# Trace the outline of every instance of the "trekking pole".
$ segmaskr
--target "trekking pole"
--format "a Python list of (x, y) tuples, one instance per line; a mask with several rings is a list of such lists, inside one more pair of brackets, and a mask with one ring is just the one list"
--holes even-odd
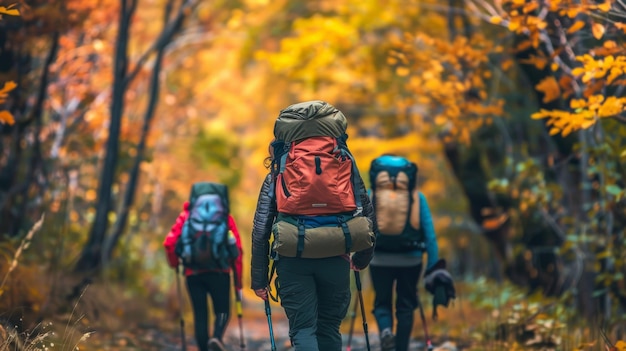
[(243, 350), (246, 348), (243, 329), (243, 323), (242, 294), (241, 290), (237, 290), (237, 281), (238, 277), (236, 268), (235, 264), (232, 264), (233, 278), (233, 283), (235, 292), (236, 302), (236, 309), (238, 318), (240, 335), (240, 349)]
[(354, 270), (355, 280), (358, 293), (359, 300), (360, 302), (360, 306), (363, 323), (364, 332), (366, 341), (367, 351), (371, 351), (370, 346), (369, 340), (368, 329), (365, 312), (362, 293), (362, 289), (360, 277), (360, 272), (356, 270)]
[(419, 295), (417, 295), (418, 304), (419, 306), (420, 316), (421, 318), (424, 331), (427, 349), (428, 351), (432, 351), (433, 350), (433, 346), (428, 333), (428, 329), (427, 327), (425, 315), (423, 309), (423, 307), (419, 298)]
[(181, 333), (182, 347), (182, 351), (186, 351), (187, 350), (186, 345), (186, 341), (184, 328), (183, 307), (183, 296), (182, 296), (180, 280), (179, 274), (180, 272), (179, 267), (177, 264), (176, 269), (176, 270), (177, 293), (179, 298), (179, 303), (180, 321)]
[(356, 311), (358, 304), (358, 295), (355, 295), (353, 310), (351, 314), (351, 320), (348, 338), (346, 349), (346, 351), (351, 351), (351, 344), (354, 327), (356, 318)]
[(271, 317), (271, 309), (270, 305), (269, 298), (265, 300), (265, 312), (267, 317), (269, 330), (271, 346), (271, 351), (276, 351), (276, 345), (275, 343), (273, 331)]

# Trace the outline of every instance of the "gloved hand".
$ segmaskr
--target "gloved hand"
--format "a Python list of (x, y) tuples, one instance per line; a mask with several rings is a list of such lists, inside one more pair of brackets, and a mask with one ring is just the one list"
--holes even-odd
[(451, 275), (446, 269), (446, 262), (444, 259), (440, 259), (435, 265), (426, 270), (424, 278), (425, 289), (433, 295), (433, 319), (437, 320), (437, 306), (441, 305), (447, 308), (451, 299), (455, 299), (456, 297), (454, 282)]

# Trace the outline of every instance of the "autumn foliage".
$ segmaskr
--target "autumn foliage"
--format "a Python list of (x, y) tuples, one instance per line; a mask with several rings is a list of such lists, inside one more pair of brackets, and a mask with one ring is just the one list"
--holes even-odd
[[(0, 7), (0, 230), (0, 258), (12, 257), (22, 238), (44, 213), (46, 218), (29, 251), (23, 252), (25, 276), (65, 277), (67, 284), (48, 284), (46, 294), (29, 292), (14, 273), (6, 281), (35, 317), (66, 311), (44, 296), (56, 296), (59, 302), (96, 280), (127, 283), (141, 295), (158, 296), (172, 286), (172, 277), (162, 258), (161, 241), (185, 200), (192, 182), (204, 179), (229, 184), (233, 213), (244, 233), (249, 233), (277, 111), (298, 100), (323, 99), (343, 110), (349, 120), (349, 145), (364, 176), (371, 159), (389, 151), (405, 155), (418, 163), (420, 187), (432, 204), (441, 251), (460, 280), (483, 276), (520, 287), (539, 302), (508, 304), (520, 318), (509, 319), (511, 330), (540, 325), (547, 334), (559, 325), (590, 322), (619, 330), (625, 309), (626, 171), (626, 8), (621, 0), (592, 1), (482, 0), (295, 1), (103, 0), (33, 0)], [(480, 308), (481, 293), (472, 304)]]

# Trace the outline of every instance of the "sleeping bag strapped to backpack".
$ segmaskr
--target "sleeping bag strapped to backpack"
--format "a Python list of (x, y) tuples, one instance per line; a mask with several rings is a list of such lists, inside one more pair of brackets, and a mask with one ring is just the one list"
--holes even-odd
[(229, 240), (229, 231), (228, 224), (229, 210), (228, 191), (226, 185), (208, 182), (199, 182), (192, 185), (189, 203), (189, 215), (183, 226), (181, 235), (176, 246), (176, 253), (182, 260), (185, 267), (196, 269), (227, 269), (231, 260), (235, 259), (239, 253), (234, 240)]
[(380, 232), (376, 242), (376, 249), (380, 251), (393, 252), (406, 252), (425, 248), (423, 231), (420, 225), (419, 194), (416, 186), (417, 170), (416, 164), (401, 156), (389, 155), (384, 155), (374, 159), (371, 163), (369, 174), (371, 185), (371, 196), (376, 215), (377, 225)]
[(317, 258), (330, 257), (366, 249), (373, 245), (373, 226), (370, 220), (364, 216), (361, 201), (361, 180), (353, 157), (347, 147), (346, 140), (347, 121), (344, 115), (332, 105), (322, 101), (310, 101), (292, 105), (281, 111), (274, 126), (275, 139), (272, 143), (272, 171), (273, 177), (272, 190), (279, 214), (273, 227), (274, 239), (273, 250), (281, 255), (291, 257)]

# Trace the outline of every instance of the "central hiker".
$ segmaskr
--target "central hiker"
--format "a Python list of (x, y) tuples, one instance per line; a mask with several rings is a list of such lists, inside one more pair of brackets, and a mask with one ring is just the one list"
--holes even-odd
[[(239, 294), (241, 290), (242, 252), (240, 236), (234, 220), (229, 211), (228, 189), (225, 185), (208, 182), (201, 182), (193, 184), (189, 201), (184, 204), (183, 209), (165, 239), (164, 244), (169, 265), (177, 269), (180, 261), (185, 268), (184, 273), (186, 277), (187, 288), (193, 309), (195, 337), (200, 351), (224, 351), (223, 338), (230, 316), (230, 271), (233, 266), (235, 277), (234, 282)], [(214, 321), (213, 336), (209, 341), (208, 310), (207, 294), (211, 296), (214, 312)]]
[[(380, 333), (381, 351), (407, 351), (414, 322), (413, 313), (419, 305), (417, 297), (417, 285), (422, 269), (422, 254), (427, 253), (426, 289), (432, 293), (437, 289), (435, 305), (439, 304), (447, 306), (450, 298), (454, 298), (454, 287), (450, 276), (445, 269), (445, 261), (438, 259), (438, 248), (431, 214), (425, 195), (417, 190), (417, 165), (403, 157), (386, 154), (372, 160), (369, 172), (372, 202), (376, 213), (378, 234), (374, 257), (371, 262), (370, 269), (372, 283), (375, 291), (374, 314)], [(396, 294), (395, 303), (395, 316), (397, 320), (396, 335), (393, 334), (394, 321), (392, 304), (394, 281)], [(439, 294), (440, 288), (444, 288), (444, 294)]]
[[(371, 259), (375, 242), (373, 210), (354, 160), (346, 145), (346, 118), (337, 108), (323, 101), (310, 101), (291, 105), (280, 112), (274, 127), (274, 141), (270, 144), (269, 172), (262, 185), (254, 218), (252, 245), (251, 285), (257, 296), (267, 301), (269, 290), (268, 265), (271, 256), (277, 275), (277, 292), (289, 321), (289, 336), (296, 351), (340, 351), (343, 344), (339, 329), (350, 303), (350, 269), (363, 270)], [(274, 238), (270, 252), (270, 237), (273, 232)]]

